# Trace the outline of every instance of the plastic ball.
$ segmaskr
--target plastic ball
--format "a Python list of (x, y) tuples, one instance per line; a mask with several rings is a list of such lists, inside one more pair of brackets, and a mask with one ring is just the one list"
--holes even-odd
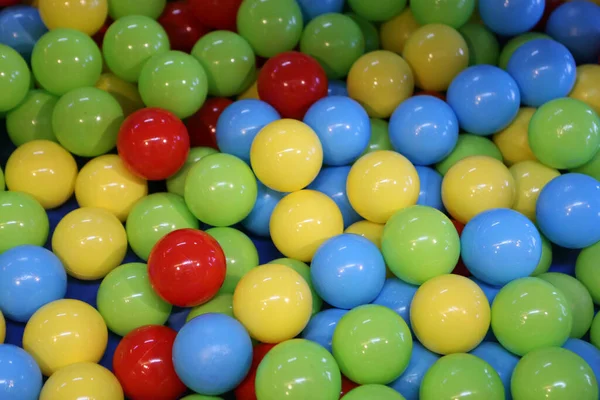
[(200, 38), (209, 32), (210, 29), (202, 24), (194, 14), (192, 6), (185, 0), (180, 0), (167, 3), (163, 13), (157, 21), (158, 21), (165, 30), (169, 39), (171, 49), (188, 53), (190, 53), (193, 47)]
[(305, 263), (301, 261), (289, 258), (280, 258), (269, 262), (269, 264), (277, 264), (287, 266), (291, 268), (299, 274), (305, 281), (309, 287), (311, 291), (312, 297), (312, 315), (316, 314), (322, 309), (323, 301), (316, 292), (312, 282), (311, 277), (310, 267)]
[(185, 123), (188, 130), (192, 147), (210, 147), (219, 150), (217, 144), (216, 133), (218, 120), (220, 116), (228, 106), (234, 103), (231, 99), (219, 97), (208, 98), (198, 112), (186, 120)]
[(429, 351), (416, 341), (414, 341), (410, 362), (403, 374), (396, 380), (388, 385), (397, 392), (404, 396), (408, 400), (418, 400), (420, 387), (425, 374), (429, 369), (439, 358), (439, 356)]
[(18, 322), (25, 322), (41, 307), (53, 301), (61, 299), (65, 296), (67, 288), (67, 279), (65, 271), (61, 262), (52, 252), (41, 247), (29, 245), (24, 245), (12, 248), (0, 254), (0, 308), (6, 317)]
[(468, 46), (461, 34), (450, 26), (439, 24), (427, 24), (416, 30), (407, 40), (403, 52), (403, 56), (413, 70), (416, 86), (424, 90), (445, 91), (456, 76), (468, 66), (469, 58)]
[(478, 11), (482, 20), (492, 31), (500, 35), (507, 36), (514, 36), (528, 31), (536, 25), (541, 18), (544, 12), (545, 2), (541, 0), (511, 0), (507, 2), (500, 3), (492, 0), (479, 0)]
[(178, 195), (182, 197), (184, 196), (185, 188), (185, 182), (192, 166), (206, 156), (218, 153), (218, 151), (210, 147), (195, 147), (190, 149), (185, 164), (180, 168), (176, 174), (167, 179), (166, 183), (167, 191), (170, 193)]
[(40, 37), (48, 31), (41, 18), (37, 8), (26, 6), (14, 6), (16, 7), (6, 8), (0, 11), (0, 43), (4, 44), (16, 50), (26, 61), (30, 60), (32, 51), (35, 44)]
[(347, 86), (345, 80), (330, 80), (332, 79), (328, 80), (328, 96), (348, 96)]
[(332, 308), (330, 309), (324, 310), (316, 314), (312, 317), (301, 335), (302, 338), (316, 343), (320, 345), (330, 352), (332, 351), (332, 341), (335, 328), (340, 319), (349, 311), (347, 310)]
[(0, 44), (0, 59), (2, 63), (0, 66), (0, 89), (4, 93), (0, 102), (0, 112), (6, 112), (18, 106), (23, 100), (29, 91), (32, 77), (28, 65), (21, 55), (11, 48), (3, 44)]
[(542, 246), (542, 255), (536, 269), (532, 272), (531, 276), (537, 276), (546, 272), (548, 272), (549, 268), (551, 267), (553, 256), (552, 246), (549, 240), (544, 236), (540, 234)]
[(384, 398), (387, 400), (405, 400), (405, 398), (395, 390), (384, 385), (372, 384), (368, 384), (366, 385), (362, 385), (354, 389), (353, 389), (343, 397), (347, 400), (358, 400), (365, 399)]
[(84, 362), (91, 362), (96, 363), (101, 359), (107, 344), (107, 327), (101, 315), (91, 306), (79, 300), (64, 299), (55, 301), (44, 306), (34, 313), (27, 323), (23, 336), (23, 349), (32, 355), (40, 367), (43, 374), (47, 376), (53, 375), (56, 371), (73, 364)]
[(114, 97), (120, 105), (123, 111), (125, 117), (144, 107), (144, 104), (138, 90), (137, 86), (118, 77), (111, 73), (103, 73), (95, 86), (97, 88), (106, 91)]
[[(260, 364), (266, 355), (275, 345), (273, 344), (258, 344), (253, 347), (253, 354), (251, 367), (249, 372), (242, 382), (237, 387), (234, 392), (236, 400), (256, 400), (256, 394), (255, 381), (257, 369)], [(201, 398), (196, 400), (202, 400)]]
[(190, 0), (189, 3), (194, 15), (200, 22), (208, 27), (220, 30), (224, 30), (235, 31), (236, 27), (236, 17), (242, 0)]
[(579, 254), (576, 261), (575, 274), (576, 278), (587, 288), (595, 304), (600, 304), (600, 277), (596, 270), (598, 257), (600, 257), (600, 242), (599, 242), (582, 250)]
[(370, 118), (371, 128), (371, 136), (368, 145), (363, 154), (363, 155), (369, 153), (380, 150), (393, 150), (390, 140), (389, 135), (389, 125), (387, 121), (382, 119), (374, 118)]
[(146, 108), (132, 114), (120, 125), (117, 141), (117, 147), (119, 155), (129, 170), (140, 177), (150, 180), (162, 180), (171, 177), (184, 165), (190, 149), (189, 137), (185, 126), (180, 119), (168, 111), (156, 108)]
[(449, 171), (452, 166), (465, 158), (472, 156), (486, 156), (494, 158), (502, 162), (503, 158), (501, 153), (497, 146), (491, 141), (484, 137), (464, 133), (459, 135), (457, 143), (453, 151), (443, 160), (436, 164), (435, 168), (440, 174), (444, 175)]
[(51, 30), (59, 28), (68, 28), (78, 30), (90, 36), (94, 34), (101, 28), (105, 21), (108, 14), (108, 7), (107, 0), (86, 0), (77, 2), (73, 2), (62, 0), (38, 0), (38, 6), (41, 17), (45, 25)]
[(456, 145), (459, 131), (459, 126), (457, 118), (454, 112), (447, 103), (432, 96), (415, 96), (405, 101), (397, 107), (390, 119), (389, 128), (389, 135), (391, 143), (394, 149), (416, 165), (429, 165), (439, 162), (450, 154)]
[(117, 400), (124, 400), (123, 390), (117, 378), (107, 369), (100, 365), (90, 362), (81, 362), (62, 368), (52, 375), (45, 383), (42, 389), (39, 400), (56, 400), (86, 398), (90, 399)]
[(576, 70), (576, 80), (573, 88), (569, 95), (569, 97), (582, 101), (592, 108), (598, 115), (600, 112), (600, 65), (579, 65)]
[(419, 24), (423, 25), (435, 23), (444, 24), (457, 29), (464, 25), (471, 17), (475, 8), (475, 0), (465, 0), (457, 2), (438, 2), (430, 0), (418, 0), (410, 2), (410, 8)]
[(501, 152), (504, 163), (508, 166), (524, 161), (537, 161), (537, 160), (530, 147), (528, 140), (528, 133), (529, 123), (536, 109), (528, 107), (522, 107), (518, 112), (516, 116), (508, 126), (493, 135), (493, 141)]
[(380, 47), (379, 31), (376, 25), (372, 22), (368, 20), (363, 17), (351, 12), (346, 12), (345, 14), (354, 20), (361, 30), (363, 34), (365, 45), (365, 53), (371, 52), (379, 49)]
[(431, 168), (422, 166), (415, 166), (419, 177), (420, 187), (419, 197), (417, 203), (417, 204), (435, 208), (444, 212), (444, 208), (441, 195), (442, 176), (438, 172)]
[(496, 208), (509, 208), (513, 205), (516, 193), (514, 178), (506, 167), (499, 160), (486, 156), (470, 156), (456, 163), (445, 175), (442, 184), (442, 198), (445, 207), (453, 218), (464, 224), (481, 212)]
[(257, 181), (257, 194), (256, 201), (252, 210), (248, 215), (241, 223), (244, 228), (254, 235), (265, 237), (269, 237), (270, 233), (269, 225), (271, 216), (278, 202), (287, 194), (275, 191), (267, 187), (259, 181)]
[(2, 378), (0, 385), (0, 394), (4, 400), (38, 400), (42, 386), (42, 375), (40, 369), (33, 358), (26, 352), (22, 349), (16, 346), (8, 344), (0, 344), (0, 375)]
[(225, 280), (226, 272), (226, 261), (224, 253), (217, 241), (203, 231), (192, 229), (179, 229), (167, 234), (153, 247), (148, 260), (148, 275), (153, 288), (163, 299), (171, 304), (181, 307), (192, 307), (207, 302), (216, 294)]
[(591, 368), (597, 381), (600, 376), (600, 350), (592, 344), (586, 341), (579, 339), (568, 339), (563, 348), (568, 350), (576, 354), (584, 360)]
[(388, 278), (380, 292), (372, 303), (384, 306), (396, 312), (407, 324), (410, 328), (410, 306), (413, 298), (418, 288), (417, 286), (411, 285), (401, 280), (394, 277), (395, 278)]
[(222, 294), (218, 294), (206, 303), (202, 304), (191, 309), (186, 318), (186, 322), (188, 322), (192, 319), (204, 314), (213, 313), (218, 313), (227, 315), (233, 318), (234, 317), (233, 308), (233, 295), (228, 293), (224, 293)]
[(469, 353), (486, 362), (496, 371), (502, 382), (508, 399), (511, 399), (511, 379), (514, 369), (519, 361), (519, 358), (505, 349), (500, 344), (493, 342), (483, 342), (476, 348)]
[(342, 213), (345, 228), (361, 219), (359, 215), (354, 210), (350, 204), (346, 192), (346, 188), (347, 178), (351, 168), (349, 165), (343, 167), (329, 167), (323, 168), (319, 174), (315, 179), (308, 187), (308, 189), (315, 190), (325, 194), (331, 198), (335, 202)]
[(406, 7), (407, 1), (405, 0), (376, 0), (375, 2), (371, 2), (364, 0), (348, 0), (348, 3), (353, 12), (370, 21), (379, 22), (388, 20), (397, 15)]
[(405, 59), (390, 51), (379, 50), (367, 53), (358, 59), (353, 65), (349, 72), (347, 79), (347, 87), (349, 96), (359, 102), (365, 109), (371, 118), (389, 118), (397, 106), (412, 95), (414, 88), (413, 72)]
[(34, 89), (29, 91), (21, 103), (6, 114), (6, 130), (10, 139), (13, 143), (17, 147), (33, 140), (47, 140), (55, 142), (57, 141), (55, 134), (52, 129), (52, 114), (55, 106), (58, 101), (57, 97), (43, 90)]
[(109, 14), (112, 19), (116, 21), (117, 20), (122, 19), (128, 16), (146, 16), (152, 19), (156, 19), (160, 16), (164, 9), (167, 1), (165, 0), (108, 0), (109, 10)]
[(304, 21), (307, 22), (321, 15), (329, 13), (342, 13), (344, 6), (344, 0), (298, 0), (298, 3), (301, 9)]
[(537, 39), (551, 39), (551, 37), (545, 34), (538, 32), (528, 32), (521, 35), (514, 37), (507, 42), (502, 49), (498, 61), (498, 66), (503, 69), (506, 70), (511, 57), (518, 48), (525, 43)]
[(600, 181), (600, 151), (598, 151), (594, 157), (587, 163), (579, 167), (570, 170), (570, 172), (582, 173), (592, 177)]
[(598, 348), (600, 347), (600, 317), (597, 316), (600, 315), (600, 314), (596, 314), (592, 323), (592, 325), (589, 332), (590, 336), (590, 342), (595, 346)]
[(500, 46), (497, 37), (484, 25), (474, 22), (470, 22), (459, 28), (459, 32), (464, 38), (467, 43), (469, 51), (469, 66), (485, 64), (497, 66), (500, 53)]
[(28, 244), (30, 245), (43, 246), (48, 238), (49, 226), (48, 216), (42, 206), (31, 196), (25, 193), (17, 192), (0, 191), (0, 254), (16, 246)]
[(186, 391), (186, 387), (176, 374), (172, 360), (173, 346), (177, 333), (170, 328), (158, 325), (149, 325), (133, 330), (119, 342), (113, 357), (113, 370), (122, 387), (126, 397), (134, 399), (145, 399), (168, 400), (180, 397)]
[[(134, 83), (138, 81), (142, 69), (145, 64), (152, 56), (169, 52), (170, 46), (167, 34), (160, 24), (149, 17), (140, 15), (130, 15), (119, 19), (110, 25), (104, 37), (102, 48), (104, 59), (110, 71), (120, 78), (128, 82)], [(125, 1), (121, 0), (109, 0), (116, 2), (131, 3), (132, 0)]]
[(536, 207), (538, 198), (541, 191), (549, 182), (560, 175), (557, 170), (547, 167), (535, 161), (524, 161), (515, 164), (509, 169), (514, 178), (516, 186), (516, 197), (515, 202), (512, 207), (514, 210), (518, 211), (534, 222), (536, 221)]
[(0, 344), (4, 343), (6, 335), (6, 322), (4, 317), (1, 311), (0, 312)]
[(382, 23), (380, 27), (381, 48), (401, 55), (404, 49), (407, 40), (421, 25), (415, 18), (410, 8), (406, 8), (404, 11), (392, 18)]

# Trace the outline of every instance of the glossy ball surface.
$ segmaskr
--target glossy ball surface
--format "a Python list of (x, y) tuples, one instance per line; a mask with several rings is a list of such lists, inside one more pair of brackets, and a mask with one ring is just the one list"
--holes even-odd
[(545, 166), (535, 161), (524, 161), (513, 165), (509, 170), (514, 177), (517, 191), (515, 201), (512, 207), (515, 210), (523, 214), (533, 222), (536, 222), (536, 213), (537, 201), (542, 190), (549, 182), (560, 175), (559, 171)]
[(0, 103), (0, 112), (6, 112), (19, 105), (26, 96), (32, 81), (31, 73), (26, 62), (19, 53), (4, 44), (0, 44), (0, 59), (2, 63), (0, 67), (0, 89), (5, 93)]
[(31, 58), (31, 54), (34, 46), (41, 36), (47, 32), (48, 30), (40, 16), (39, 10), (34, 7), (26, 6), (14, 6), (16, 7), (6, 8), (0, 11), (0, 43), (4, 44), (14, 49), (28, 62)]
[(115, 376), (107, 369), (100, 365), (90, 362), (80, 362), (64, 367), (57, 371), (47, 380), (42, 389), (40, 396), (40, 400), (60, 400), (68, 398), (100, 398), (108, 400), (124, 400), (123, 391), (119, 382)]
[(544, 10), (545, 2), (540, 0), (512, 0), (501, 4), (492, 0), (481, 0), (479, 4), (478, 10), (482, 20), (492, 31), (500, 35), (508, 36), (512, 36), (524, 33), (532, 29), (542, 17)]
[(28, 244), (39, 246), (43, 246), (48, 238), (49, 224), (49, 220), (47, 215), (42, 206), (31, 196), (25, 193), (17, 192), (0, 191), (0, 226), (0, 254), (16, 246)]
[(52, 128), (52, 114), (55, 106), (58, 101), (58, 97), (40, 89), (34, 89), (29, 91), (21, 103), (6, 114), (6, 129), (9, 137), (15, 146), (19, 146), (27, 142), (34, 140), (46, 140), (58, 142)]
[(128, 16), (134, 15), (146, 16), (155, 20), (160, 16), (164, 9), (167, 1), (165, 0), (150, 0), (146, 1), (132, 0), (108, 0), (110, 17), (114, 20), (122, 19)]
[(308, 189), (315, 190), (325, 194), (331, 198), (337, 205), (342, 214), (345, 228), (362, 219), (352, 207), (349, 202), (346, 190), (347, 179), (351, 168), (350, 166), (344, 166), (342, 167), (327, 167), (323, 168), (315, 179), (308, 187)]
[(158, 21), (167, 33), (169, 40), (171, 49), (174, 50), (189, 53), (200, 38), (209, 32), (209, 28), (203, 24), (196, 17), (191, 6), (188, 1), (183, 0), (168, 2), (163, 12)]
[(41, 17), (48, 29), (67, 28), (78, 30), (90, 36), (96, 33), (103, 26), (108, 14), (108, 5), (107, 0), (88, 0), (73, 2), (62, 0), (38, 0), (38, 6)]
[(29, 354), (19, 347), (9, 344), (0, 344), (0, 374), (3, 378), (0, 388), (0, 394), (4, 400), (38, 400), (42, 385), (42, 375), (40, 369), (33, 358)]

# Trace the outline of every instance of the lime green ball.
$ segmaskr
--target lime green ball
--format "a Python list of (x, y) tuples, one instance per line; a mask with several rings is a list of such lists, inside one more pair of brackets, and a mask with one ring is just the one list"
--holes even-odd
[(345, 14), (354, 20), (354, 21), (359, 27), (363, 35), (365, 46), (365, 53), (371, 52), (380, 49), (380, 41), (378, 28), (374, 24), (368, 20), (360, 16), (350, 12)]
[(377, 22), (381, 22), (389, 20), (403, 11), (407, 4), (407, 0), (348, 0), (348, 3), (354, 13), (370, 21)]
[(587, 163), (579, 167), (569, 170), (572, 172), (585, 174), (590, 176), (600, 181), (600, 151), (598, 151), (594, 157)]
[(460, 241), (457, 231), (450, 219), (437, 209), (426, 206), (417, 205), (398, 210), (387, 222), (383, 232), (381, 249), (386, 263), (392, 273), (405, 282), (419, 285), (434, 277), (451, 273), (456, 266), (460, 253)]
[(79, 31), (71, 29), (54, 29), (45, 34), (38, 40), (33, 49), (31, 63), (35, 78), (41, 87), (53, 94), (59, 96), (77, 88), (94, 86), (100, 77), (102, 70), (102, 55), (96, 43), (87, 35)]
[(599, 318), (600, 313), (597, 313), (593, 320), (592, 325), (590, 329), (590, 342), (595, 346), (600, 349), (600, 316)]
[(369, 142), (367, 147), (362, 155), (376, 151), (383, 150), (393, 150), (389, 136), (388, 122), (384, 120), (375, 118), (370, 119), (371, 130), (371, 134)]
[(322, 310), (323, 301), (317, 293), (314, 288), (310, 274), (310, 268), (308, 265), (301, 261), (289, 258), (280, 258), (270, 262), (269, 264), (278, 264), (287, 266), (293, 269), (302, 276), (308, 285), (311, 291), (312, 299), (313, 303), (312, 310), (312, 316)]
[(433, 364), (425, 374), (421, 383), (419, 399), (426, 400), (455, 399), (457, 393), (469, 393), (470, 397), (489, 400), (505, 400), (505, 389), (497, 372), (485, 361), (471, 354), (457, 353), (443, 356)]
[(116, 99), (108, 93), (94, 87), (85, 87), (73, 90), (61, 97), (56, 104), (52, 116), (52, 128), (60, 144), (73, 154), (84, 157), (95, 157), (107, 153), (115, 147), (119, 130), (124, 118), (122, 108)]
[(21, 104), (9, 112), (6, 117), (6, 126), (9, 137), (15, 146), (19, 146), (30, 141), (37, 140), (47, 140), (57, 142), (56, 137), (52, 129), (52, 116), (55, 106), (59, 98), (43, 90), (34, 89), (28, 92)]
[(43, 246), (48, 238), (49, 228), (49, 222), (48, 217), (44, 209), (33, 197), (28, 194), (20, 192), (0, 191), (0, 254), (14, 247), (27, 244), (32, 245)]
[(303, 20), (301, 10), (296, 0), (243, 0), (237, 14), (237, 28), (240, 35), (247, 40), (257, 55), (268, 58), (282, 52), (293, 50), (299, 42), (303, 28)]
[(201, 221), (209, 225), (217, 227), (222, 226), (231, 226), (241, 221), (251, 212), (257, 197), (257, 184), (255, 176), (249, 166), (243, 160), (228, 154), (218, 153), (203, 158), (192, 166), (186, 180), (184, 194), (185, 201), (192, 213)]
[(335, 359), (326, 349), (314, 342), (302, 339), (292, 339), (279, 344), (272, 348), (261, 361), (257, 369), (255, 382), (257, 399), (266, 399), (306, 400), (311, 398), (328, 399), (338, 399), (341, 389), (341, 374)]
[(374, 384), (370, 384), (366, 385), (363, 385), (353, 389), (344, 396), (344, 400), (406, 400), (401, 394), (397, 392), (393, 389), (387, 386)]
[(338, 323), (335, 329), (332, 342), (333, 353), (343, 374), (354, 382), (361, 384), (389, 384), (400, 376), (408, 366), (412, 350), (412, 336), (407, 324), (396, 312), (384, 306), (370, 304), (354, 308), (343, 316)]
[(479, 155), (492, 157), (500, 161), (503, 161), (502, 154), (496, 145), (490, 140), (484, 137), (470, 134), (460, 134), (456, 145), (453, 151), (443, 160), (436, 164), (435, 168), (440, 174), (445, 175), (450, 168), (459, 161), (467, 157), (472, 156)]
[(152, 288), (148, 276), (147, 265), (143, 263), (131, 263), (121, 265), (110, 272), (103, 280), (99, 288), (97, 296), (97, 308), (110, 330), (120, 336), (124, 336), (136, 328), (148, 325), (163, 325), (168, 319), (172, 309), (171, 305), (160, 298)]
[(6, 112), (16, 107), (22, 102), (30, 88), (32, 80), (31, 74), (27, 63), (18, 52), (6, 45), (0, 44), (0, 93), (3, 93), (0, 97), (0, 112)]
[(114, 20), (115, 20), (132, 15), (139, 15), (146, 16), (153, 19), (157, 19), (162, 13), (166, 5), (167, 0), (108, 0), (109, 15)]
[(194, 46), (191, 53), (201, 64), (206, 72), (208, 79), (208, 94), (215, 96), (231, 97), (244, 92), (256, 79), (256, 66), (255, 55), (251, 46), (243, 37), (235, 33), (227, 31), (214, 31), (202, 37)]
[(499, 67), (506, 70), (509, 61), (515, 51), (522, 45), (532, 40), (539, 39), (552, 39), (547, 35), (542, 33), (534, 32), (528, 32), (521, 35), (515, 37), (508, 41), (504, 46), (500, 54), (498, 64)]
[(233, 309), (233, 295), (229, 293), (222, 293), (218, 294), (209, 301), (201, 305), (195, 307), (191, 310), (186, 319), (186, 322), (188, 322), (192, 319), (198, 316), (209, 313), (218, 313), (227, 315), (234, 318)]
[(537, 266), (535, 270), (530, 275), (534, 277), (546, 273), (549, 269), (551, 265), (552, 261), (552, 246), (549, 240), (544, 236), (540, 234), (542, 246), (542, 254)]
[(593, 109), (583, 102), (572, 98), (560, 98), (548, 102), (538, 108), (533, 115), (529, 124), (528, 135), (529, 144), (533, 153), (540, 162), (549, 167), (559, 169), (567, 169), (580, 167), (592, 160), (600, 148), (600, 119)]
[(538, 400), (557, 399), (598, 400), (598, 384), (593, 371), (586, 361), (578, 355), (566, 349), (558, 347), (549, 347), (530, 352), (518, 362), (513, 372), (511, 382), (511, 391), (514, 399)]
[(185, 182), (190, 168), (199, 160), (209, 155), (218, 153), (218, 151), (209, 147), (196, 147), (191, 149), (184, 165), (175, 175), (167, 179), (166, 184), (168, 192), (179, 195), (183, 197), (184, 193)]
[(195, 229), (199, 229), (199, 222), (189, 210), (181, 196), (170, 193), (154, 193), (139, 200), (134, 206), (128, 216), (126, 224), (127, 235), (130, 246), (137, 256), (144, 260), (147, 260), (152, 249), (159, 240), (169, 233), (175, 230), (188, 228)]
[(361, 29), (353, 19), (345, 15), (337, 13), (327, 13), (319, 16), (310, 21), (305, 28), (300, 41), (300, 50), (316, 59), (324, 69), (329, 79), (340, 79), (345, 77), (356, 60), (363, 55), (365, 48), (364, 38)]
[(500, 51), (498, 40), (494, 34), (482, 24), (474, 23), (467, 23), (460, 28), (459, 31), (465, 40), (467, 44), (469, 52), (469, 66), (484, 64), (496, 66), (498, 62)]
[(182, 119), (186, 118), (196, 113), (202, 106), (206, 99), (208, 86), (206, 73), (200, 63), (191, 55), (178, 51), (171, 51), (155, 55), (146, 62), (141, 71), (139, 78), (139, 91), (144, 104), (148, 107), (156, 107), (170, 111)]
[(582, 250), (578, 256), (576, 263), (575, 273), (576, 277), (587, 289), (596, 305), (600, 305), (600, 242), (597, 243)]
[(170, 48), (168, 37), (165, 31), (159, 23), (149, 17), (137, 15), (133, 15), (121, 18), (111, 24), (104, 36), (102, 49), (106, 65), (115, 75), (124, 80), (133, 83), (137, 82), (144, 65), (152, 56), (168, 52)]
[(457, 29), (463, 26), (471, 17), (475, 8), (475, 0), (410, 0), (410, 8), (417, 22), (422, 25), (431, 24), (442, 24), (450, 26)]

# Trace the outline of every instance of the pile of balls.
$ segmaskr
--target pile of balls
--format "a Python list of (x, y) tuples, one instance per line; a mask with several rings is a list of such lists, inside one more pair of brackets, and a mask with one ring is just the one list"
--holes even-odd
[(338, 400), (503, 400), (598, 400), (600, 375), (600, 267), (600, 0), (274, 0), (0, 0), (0, 327), (0, 400)]

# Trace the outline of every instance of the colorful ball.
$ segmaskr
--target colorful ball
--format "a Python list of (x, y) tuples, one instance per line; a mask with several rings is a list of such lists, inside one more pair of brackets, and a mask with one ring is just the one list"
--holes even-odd
[(505, 163), (508, 166), (524, 161), (537, 161), (537, 160), (530, 147), (528, 140), (528, 131), (530, 121), (536, 110), (535, 108), (526, 107), (522, 107), (518, 112), (516, 116), (508, 126), (493, 135), (493, 141), (501, 152)]
[(333, 308), (325, 310), (319, 312), (313, 316), (301, 334), (301, 338), (317, 343), (331, 353), (332, 349), (332, 343), (334, 331), (339, 321), (348, 311), (342, 309)]
[(39, 400), (56, 400), (86, 398), (94, 399), (101, 398), (104, 400), (123, 400), (124, 398), (122, 387), (116, 377), (107, 369), (97, 364), (90, 362), (80, 362), (62, 368), (52, 375), (45, 383), (42, 389)]
[(354, 21), (359, 27), (362, 31), (365, 43), (365, 51), (366, 53), (374, 51), (379, 49), (380, 45), (379, 32), (377, 26), (372, 22), (368, 20), (363, 17), (351, 12), (346, 12), (345, 14), (354, 20)]
[(467, 43), (469, 54), (469, 66), (486, 64), (495, 66), (498, 65), (498, 61), (500, 53), (500, 47), (496, 35), (489, 30), (485, 25), (474, 22), (469, 22), (458, 29), (461, 34)]
[(234, 317), (233, 308), (233, 295), (228, 293), (224, 293), (222, 294), (218, 294), (206, 303), (202, 304), (191, 309), (186, 318), (186, 322), (188, 322), (192, 319), (201, 315), (212, 313), (218, 313), (227, 315), (233, 318)]
[(108, 14), (108, 7), (107, 0), (86, 0), (77, 2), (73, 2), (62, 0), (38, 0), (38, 6), (41, 17), (45, 25), (51, 30), (59, 28), (66, 28), (78, 30), (90, 36), (96, 33), (103, 26)]
[(4, 93), (0, 102), (0, 112), (4, 113), (14, 108), (20, 104), (26, 96), (30, 88), (32, 76), (28, 66), (26, 62), (18, 52), (5, 45), (0, 43), (0, 59), (2, 63), (0, 67), (0, 89)]
[(322, 309), (323, 301), (316, 292), (313, 284), (311, 278), (311, 271), (309, 266), (305, 263), (301, 261), (289, 258), (280, 258), (269, 262), (269, 264), (277, 264), (287, 266), (291, 268), (299, 274), (305, 280), (311, 291), (312, 299), (312, 315), (316, 314)]
[(436, 164), (435, 168), (440, 174), (445, 175), (452, 166), (463, 159), (472, 156), (486, 156), (494, 158), (502, 162), (503, 158), (501, 153), (497, 146), (491, 141), (484, 137), (465, 133), (461, 133), (458, 137), (457, 143), (453, 151), (443, 160)]
[(507, 42), (502, 49), (500, 56), (498, 60), (498, 66), (503, 69), (506, 70), (511, 57), (518, 48), (525, 43), (537, 39), (551, 39), (551, 37), (545, 34), (538, 32), (528, 32), (514, 37)]
[(399, 315), (400, 315), (410, 328), (410, 306), (413, 298), (418, 288), (417, 286), (411, 285), (397, 278), (393, 277), (387, 279), (381, 291), (372, 303), (384, 306), (394, 311)]
[(441, 195), (441, 187), (443, 178), (438, 172), (431, 168), (422, 166), (415, 166), (419, 177), (420, 187), (419, 197), (416, 205), (422, 205), (432, 207), (444, 212), (444, 208)]
[(256, 201), (252, 210), (245, 219), (240, 224), (248, 231), (254, 235), (265, 237), (270, 237), (270, 230), (269, 226), (271, 216), (276, 206), (285, 195), (285, 193), (275, 191), (267, 187), (259, 181), (257, 181), (257, 196)]
[(42, 386), (42, 375), (40, 369), (33, 358), (26, 352), (22, 349), (16, 346), (8, 344), (0, 344), (0, 375), (2, 378), (0, 385), (0, 394), (4, 400), (38, 400)]
[(548, 239), (544, 235), (540, 234), (542, 246), (542, 255), (538, 264), (531, 276), (537, 276), (544, 273), (548, 271), (551, 266), (553, 260), (553, 254), (552, 245)]
[(401, 376), (396, 380), (388, 385), (402, 395), (408, 400), (418, 400), (420, 387), (425, 374), (429, 369), (439, 358), (439, 356), (429, 351), (416, 341), (414, 340), (410, 363), (407, 368)]
[(343, 397), (347, 400), (358, 400), (365, 399), (384, 398), (387, 400), (405, 400), (405, 398), (395, 390), (384, 385), (372, 384), (368, 384), (366, 385), (362, 385), (358, 387), (353, 389)]
[(30, 245), (43, 246), (48, 238), (49, 224), (48, 216), (42, 206), (31, 196), (25, 193), (19, 192), (0, 191), (0, 221), (0, 254), (16, 246), (29, 244)]
[(507, 2), (499, 3), (492, 0), (483, 0), (479, 2), (478, 11), (484, 24), (497, 34), (505, 36), (513, 36), (521, 34), (530, 30), (537, 24), (542, 17), (545, 6), (545, 2), (541, 0), (511, 0)]
[(590, 64), (586, 65), (581, 65), (576, 68), (576, 80), (573, 88), (569, 95), (569, 97), (582, 101), (592, 108), (598, 115), (600, 112), (600, 65), (595, 65)]
[(137, 110), (142, 109), (144, 105), (137, 86), (118, 77), (112, 73), (103, 73), (100, 77), (95, 86), (97, 88), (106, 91), (114, 97), (121, 106), (125, 117), (127, 117)]
[(307, 22), (321, 15), (329, 13), (342, 13), (344, 6), (344, 0), (297, 0), (302, 12), (304, 22)]
[[(170, 43), (171, 49), (187, 53), (191, 53), (193, 47), (199, 39), (210, 31), (210, 28), (201, 23), (194, 14), (193, 9), (189, 2), (184, 0), (178, 0), (180, 1), (168, 2), (162, 14), (157, 20), (167, 33)], [(237, 2), (238, 0), (232, 0)]]
[(35, 89), (29, 91), (21, 103), (6, 114), (6, 130), (10, 139), (13, 143), (17, 147), (33, 140), (47, 140), (55, 142), (57, 141), (55, 134), (52, 129), (52, 115), (55, 106), (59, 98), (43, 90)]
[(596, 272), (597, 260), (600, 259), (600, 242), (596, 243), (582, 250), (579, 254), (576, 261), (575, 274), (576, 278), (587, 288), (595, 304), (600, 304), (600, 275)]
[(138, 0), (108, 0), (109, 10), (109, 14), (112, 19), (116, 21), (125, 17), (133, 15), (146, 16), (152, 19), (156, 19), (160, 16), (164, 9), (166, 4), (166, 0), (146, 0), (142, 1)]
[(410, 2), (410, 8), (419, 24), (423, 25), (436, 23), (450, 26), (457, 29), (463, 26), (471, 17), (475, 8), (475, 0), (469, 0), (458, 2), (438, 2), (430, 0), (418, 0)]
[(235, 31), (236, 27), (236, 17), (241, 4), (243, 0), (190, 0), (189, 2), (195, 17), (203, 24), (211, 28), (222, 30), (226, 30)]
[(598, 317), (599, 314), (597, 313), (593, 320), (592, 325), (589, 332), (590, 334), (590, 341), (596, 348), (600, 348), (600, 317)]
[(495, 342), (488, 341), (482, 343), (469, 353), (486, 362), (496, 371), (502, 382), (508, 399), (511, 399), (511, 379), (514, 369), (519, 361), (519, 358), (505, 349), (499, 344)]
[(30, 61), (33, 48), (35, 44), (43, 34), (45, 34), (48, 30), (40, 16), (39, 10), (35, 7), (23, 6), (14, 6), (16, 7), (4, 8), (0, 13), (0, 43), (4, 44), (16, 50), (26, 61)]
[(513, 165), (509, 170), (513, 176), (517, 189), (515, 202), (512, 207), (514, 210), (518, 211), (534, 222), (536, 221), (536, 207), (538, 198), (541, 191), (549, 182), (560, 175), (559, 171), (545, 166), (535, 161), (524, 161)]
[(404, 49), (407, 40), (421, 25), (415, 18), (410, 8), (406, 8), (404, 11), (392, 18), (382, 23), (380, 27), (381, 48), (395, 53), (401, 55)]
[(597, 382), (600, 375), (600, 350), (592, 344), (586, 341), (579, 339), (568, 339), (563, 348), (571, 351), (576, 354), (584, 360), (591, 368), (595, 376)]
[(405, 0), (377, 0), (375, 3), (364, 0), (348, 0), (348, 4), (355, 13), (370, 21), (379, 22), (388, 20), (397, 15), (406, 7), (407, 1)]
[(371, 128), (371, 136), (368, 145), (363, 154), (363, 155), (369, 153), (380, 150), (393, 150), (392, 147), (389, 136), (389, 126), (388, 122), (382, 119), (374, 118), (370, 118)]
[(189, 152), (184, 165), (177, 171), (177, 173), (168, 178), (166, 182), (167, 192), (183, 197), (185, 193), (185, 182), (192, 166), (206, 156), (218, 153), (218, 151), (210, 147), (192, 147)]
[(328, 96), (348, 96), (347, 85), (345, 80), (335, 80), (329, 79), (328, 82)]
[(217, 97), (215, 98), (208, 98), (198, 112), (185, 121), (186, 126), (189, 132), (191, 145), (193, 147), (203, 146), (219, 150), (216, 139), (216, 127), (220, 116), (229, 105), (233, 104), (232, 100), (228, 98)]

